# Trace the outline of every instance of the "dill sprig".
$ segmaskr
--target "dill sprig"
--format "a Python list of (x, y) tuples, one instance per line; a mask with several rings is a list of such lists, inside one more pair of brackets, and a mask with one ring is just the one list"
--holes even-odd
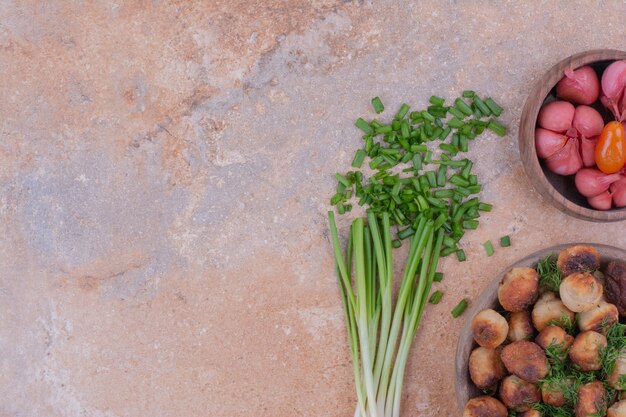
[(576, 417), (573, 408), (566, 406), (557, 407), (544, 403), (540, 402), (534, 404), (533, 407), (535, 410), (539, 411), (542, 416), (559, 417)]
[(569, 334), (573, 334), (575, 329), (576, 319), (572, 319), (568, 314), (562, 313), (559, 319), (555, 319), (551, 320), (547, 323), (547, 326), (557, 326), (562, 328), (565, 332)]
[(622, 375), (618, 378), (617, 385), (621, 391), (626, 389), (626, 374), (624, 375)]
[(609, 327), (606, 333), (607, 342), (607, 346), (600, 351), (601, 375), (604, 378), (608, 377), (614, 371), (616, 360), (622, 355), (626, 355), (626, 325), (620, 323), (616, 323)]
[(552, 291), (558, 292), (562, 279), (561, 274), (557, 266), (557, 254), (552, 253), (539, 260), (536, 268), (539, 276), (539, 284), (549, 290)]

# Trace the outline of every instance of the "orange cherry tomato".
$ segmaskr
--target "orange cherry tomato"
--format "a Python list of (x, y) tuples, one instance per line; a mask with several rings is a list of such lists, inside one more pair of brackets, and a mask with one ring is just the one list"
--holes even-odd
[(595, 148), (595, 161), (599, 169), (606, 174), (611, 174), (616, 172), (623, 168), (626, 163), (626, 141), (624, 133), (624, 126), (615, 120), (606, 124), (600, 136), (597, 144)]

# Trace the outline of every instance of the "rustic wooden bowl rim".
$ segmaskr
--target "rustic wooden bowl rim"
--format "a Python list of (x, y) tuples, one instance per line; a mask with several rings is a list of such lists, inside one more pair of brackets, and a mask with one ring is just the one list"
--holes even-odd
[(570, 215), (582, 219), (599, 222), (621, 221), (626, 219), (626, 208), (619, 209), (615, 208), (607, 211), (596, 210), (578, 205), (560, 193), (547, 179), (537, 156), (534, 141), (534, 133), (538, 113), (546, 97), (562, 77), (563, 72), (566, 67), (577, 68), (581, 66), (598, 62), (622, 59), (626, 59), (626, 51), (607, 49), (597, 49), (579, 53), (564, 59), (554, 65), (541, 77), (534, 83), (527, 98), (521, 114), (518, 136), (518, 144), (524, 169), (536, 190), (556, 207)]
[(455, 361), (455, 391), (458, 405), (462, 415), (464, 406), (469, 399), (475, 396), (470, 393), (477, 391), (469, 377), (468, 364), (471, 350), (478, 345), (474, 342), (471, 330), (471, 319), (480, 311), (486, 308), (493, 308), (498, 305), (497, 296), (497, 288), (504, 274), (512, 268), (519, 267), (534, 267), (539, 259), (551, 253), (556, 253), (568, 247), (575, 245), (587, 245), (595, 247), (601, 253), (603, 265), (607, 260), (619, 259), (626, 260), (626, 250), (608, 245), (593, 243), (570, 243), (549, 247), (535, 252), (517, 261), (501, 271), (483, 290), (477, 299), (471, 303), (471, 308), (465, 312), (465, 320), (461, 329), (457, 345)]

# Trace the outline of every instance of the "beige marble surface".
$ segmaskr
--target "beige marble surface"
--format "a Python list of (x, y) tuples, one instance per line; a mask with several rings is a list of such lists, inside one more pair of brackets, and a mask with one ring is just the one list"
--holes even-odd
[[(464, 242), (469, 261), (460, 265), (452, 259), (442, 261), (445, 297), (440, 305), (428, 308), (411, 355), (406, 383), (403, 416), (458, 416), (453, 391), (454, 348), (461, 321), (450, 319), (449, 310), (462, 297), (473, 297), (506, 264), (546, 245), (580, 240), (626, 246), (624, 224), (594, 224), (569, 218), (541, 200), (523, 173), (516, 144), (517, 124), (530, 83), (551, 64), (575, 52), (595, 48), (624, 48), (626, 1), (531, 1), (426, 1), (420, 2), (303, 0), (176, 2), (5, 1), (0, 2), (0, 417), (350, 416), (355, 402), (347, 343), (328, 241), (325, 216), (334, 186), (333, 173), (347, 168), (360, 139), (352, 120), (370, 115), (369, 98), (379, 94), (390, 109), (405, 101), (421, 107), (433, 92), (451, 98), (467, 87), (497, 98), (508, 110), (502, 118), (511, 129), (506, 139), (485, 136), (470, 150), (485, 188), (483, 198), (496, 204), (477, 231), (468, 234)], [(514, 246), (487, 259), (480, 243), (510, 233)]]

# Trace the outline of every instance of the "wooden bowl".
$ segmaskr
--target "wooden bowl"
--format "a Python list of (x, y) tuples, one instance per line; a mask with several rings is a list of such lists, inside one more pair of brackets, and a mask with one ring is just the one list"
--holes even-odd
[(551, 253), (556, 253), (568, 247), (575, 245), (587, 245), (595, 247), (600, 253), (602, 257), (602, 269), (610, 260), (626, 260), (626, 251), (612, 246), (589, 243), (573, 243), (551, 247), (538, 251), (516, 262), (497, 275), (482, 292), (478, 298), (472, 302), (471, 307), (465, 314), (465, 321), (461, 330), (457, 346), (455, 364), (456, 375), (455, 386), (457, 401), (462, 414), (463, 407), (469, 399), (483, 394), (475, 387), (470, 378), (468, 368), (469, 357), (472, 350), (478, 346), (474, 341), (471, 326), (472, 318), (483, 309), (491, 308), (497, 311), (502, 311), (497, 298), (497, 290), (504, 274), (512, 268), (517, 267), (535, 267), (540, 259)]
[[(535, 83), (530, 92), (526, 101), (521, 115), (519, 133), (519, 146), (522, 162), (527, 175), (538, 192), (560, 210), (575, 217), (587, 220), (601, 222), (619, 221), (626, 219), (626, 208), (616, 208), (606, 211), (595, 210), (588, 204), (586, 198), (579, 194), (574, 183), (574, 176), (565, 177), (553, 173), (547, 169), (536, 153), (534, 135), (538, 113), (543, 104), (555, 100), (555, 87), (558, 82), (563, 77), (565, 68), (570, 67), (577, 68), (588, 64), (600, 74), (612, 61), (626, 59), (626, 52), (615, 50), (600, 49), (580, 53), (569, 57), (559, 62), (551, 68), (539, 79)], [(613, 119), (611, 115), (603, 106), (596, 103), (593, 107), (601, 113), (607, 122)]]

